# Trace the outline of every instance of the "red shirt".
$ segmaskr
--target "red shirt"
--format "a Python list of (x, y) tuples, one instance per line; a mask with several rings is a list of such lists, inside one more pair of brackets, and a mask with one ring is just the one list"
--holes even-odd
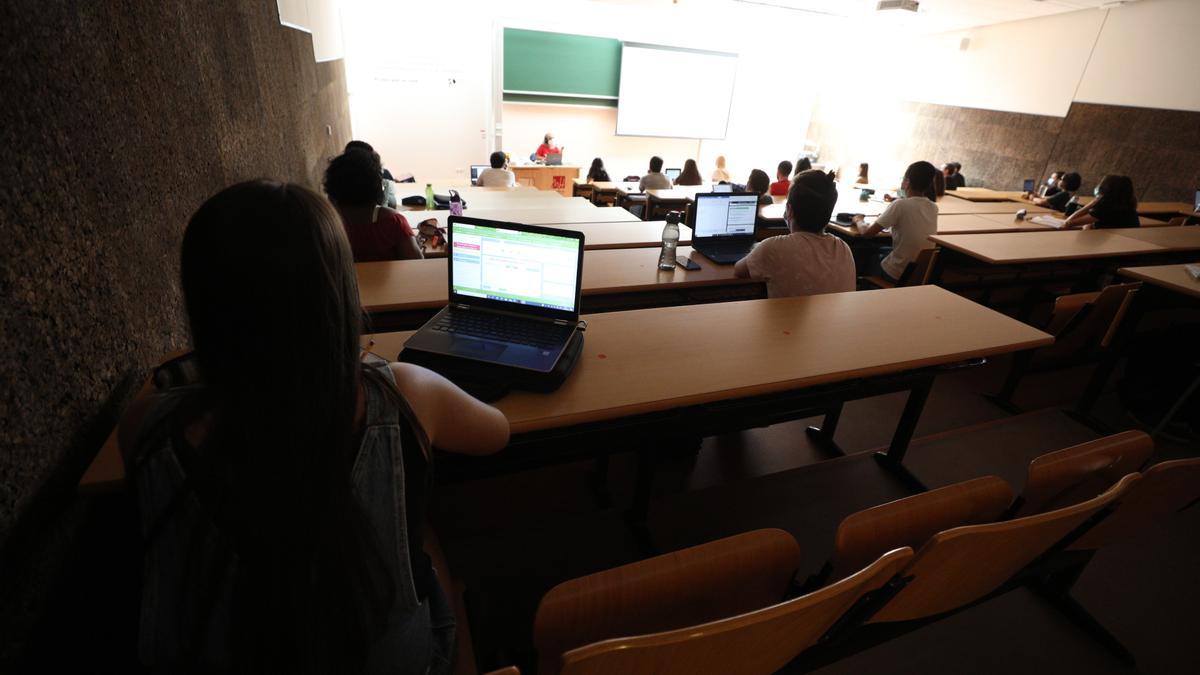
[(771, 184), (769, 194), (775, 196), (787, 196), (790, 186), (790, 181), (787, 179), (782, 179)]
[(550, 154), (560, 154), (561, 150), (557, 147), (542, 143), (537, 150), (536, 157), (543, 158)]
[(405, 218), (399, 213), (388, 208), (376, 207), (374, 222), (360, 225), (344, 225), (352, 250), (355, 262), (366, 262), (402, 259), (401, 243), (413, 236), (413, 231)]

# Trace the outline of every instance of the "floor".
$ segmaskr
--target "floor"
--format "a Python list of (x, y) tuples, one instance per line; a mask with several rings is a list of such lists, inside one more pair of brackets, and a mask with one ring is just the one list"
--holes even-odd
[[(439, 487), (432, 515), (453, 571), (465, 585), (472, 631), (481, 670), (526, 661), (530, 655), (530, 627), (540, 596), (560, 581), (640, 559), (643, 553), (620, 511), (632, 497), (633, 466), (628, 456), (613, 459), (607, 481), (615, 507), (600, 509), (589, 486), (591, 463), (580, 463)], [(816, 571), (828, 557), (838, 521), (852, 512), (910, 494), (905, 486), (874, 463), (869, 452), (887, 445), (906, 396), (897, 393), (847, 404), (835, 439), (848, 456), (834, 460), (809, 443), (802, 429), (817, 420), (804, 420), (704, 440), (699, 454), (668, 459), (657, 474), (648, 528), (655, 549), (665, 552), (760, 527), (779, 527), (792, 533), (802, 545), (801, 575)], [(1019, 492), (1029, 460), (1043, 453), (1102, 435), (1062, 411), (1081, 390), (1090, 369), (1026, 378), (1015, 400), (1028, 413), (1012, 416), (980, 395), (997, 389), (1008, 363), (1005, 357), (979, 368), (941, 377), (934, 387), (905, 464), (930, 487), (991, 473), (1006, 479)], [(1035, 594), (1020, 590), (818, 670), (822, 673), (1029, 672), (1084, 673), (1132, 672)], [(1200, 600), (1200, 508), (1135, 541), (1100, 552), (1076, 586), (1076, 597), (1137, 656), (1137, 673), (1200, 673), (1200, 651), (1193, 646), (1197, 625), (1193, 609)], [(1110, 388), (1096, 407), (1097, 417), (1114, 430), (1136, 428)], [(1200, 443), (1160, 441), (1157, 459), (1200, 455)]]

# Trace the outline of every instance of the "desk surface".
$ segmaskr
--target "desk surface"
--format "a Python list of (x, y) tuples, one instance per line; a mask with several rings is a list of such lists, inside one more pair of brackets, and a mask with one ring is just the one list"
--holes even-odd
[[(660, 271), (657, 266), (659, 252), (658, 248), (628, 248), (585, 251), (582, 290), (583, 295), (638, 292), (662, 288), (676, 288), (735, 283), (761, 283), (761, 280), (738, 280), (734, 275), (734, 265), (717, 265), (685, 246), (679, 246), (677, 255), (689, 257), (701, 266), (701, 270), (687, 271), (677, 266), (672, 271)], [(406, 311), (441, 307), (447, 303), (448, 293), (446, 258), (435, 259), (362, 263), (355, 264), (363, 309), (369, 312)]]
[(1190, 296), (1194, 298), (1200, 298), (1200, 280), (1193, 279), (1186, 271), (1184, 264), (1173, 264), (1175, 265), (1145, 266), (1118, 269), (1118, 273), (1126, 277), (1138, 280)]
[(962, 187), (951, 191), (947, 191), (947, 195), (974, 202), (988, 202), (1021, 201), (1025, 192), (1019, 191), (1001, 191), (980, 187)]
[[(563, 386), (554, 394), (512, 393), (495, 404), (510, 420), (514, 434), (665, 410), (682, 406), (772, 393), (1031, 348), (1053, 342), (1049, 335), (935, 286), (662, 308), (591, 315), (579, 364)], [(375, 335), (375, 352), (394, 359), (410, 332)]]
[(1068, 230), (1039, 233), (1003, 233), (960, 235), (935, 235), (929, 239), (940, 245), (991, 264), (1014, 264), (1123, 256), (1166, 251), (1162, 246), (1121, 235), (1112, 230)]
[[(981, 215), (939, 215), (937, 234), (971, 234), (1017, 232), (1053, 232), (1054, 228), (1034, 223), (1029, 220), (1019, 221), (1006, 215), (992, 214), (996, 217), (990, 218)], [(831, 222), (828, 227), (831, 230), (852, 238), (864, 238), (858, 229), (841, 223)], [(887, 230), (877, 236), (891, 237)], [(869, 223), (874, 219), (867, 219)]]
[(1051, 209), (1030, 204), (1021, 204), (1004, 201), (982, 202), (974, 202), (952, 196), (948, 193), (938, 204), (940, 214), (950, 215), (973, 214), (977, 215), (984, 214), (1009, 214), (1014, 215), (1019, 209), (1025, 209), (1029, 215), (1056, 213)]
[[(577, 224), (588, 223), (633, 222), (640, 220), (626, 209), (615, 207), (594, 207), (589, 204), (585, 207), (574, 205), (538, 208), (521, 207), (515, 208), (467, 208), (463, 216), (536, 225)], [(430, 211), (407, 212), (403, 214), (412, 226), (430, 219), (436, 220), (439, 227), (445, 227), (450, 213), (444, 210)]]
[(1159, 246), (1172, 251), (1183, 251), (1200, 250), (1200, 227), (1168, 226), (1170, 227), (1125, 228), (1110, 230), (1123, 236)]
[[(661, 246), (661, 239), (665, 221), (645, 221), (635, 220), (630, 222), (551, 224), (555, 226), (584, 233), (585, 239), (585, 250), (619, 249), (626, 248), (657, 248)], [(690, 245), (692, 236), (691, 228), (681, 223), (679, 245)], [(426, 257), (444, 257), (446, 253), (444, 248), (426, 249), (425, 253)]]
[[(1138, 202), (1137, 209), (1138, 214), (1178, 214), (1185, 215), (1194, 212), (1194, 204), (1183, 202), (1177, 202), (1161, 201), (1151, 202)], [(1086, 205), (1092, 201), (1094, 197), (1087, 195), (1077, 195), (1076, 199), (1081, 205)]]

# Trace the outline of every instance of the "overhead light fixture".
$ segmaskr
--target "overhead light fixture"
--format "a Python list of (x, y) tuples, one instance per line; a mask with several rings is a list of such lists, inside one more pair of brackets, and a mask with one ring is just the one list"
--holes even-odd
[(917, 12), (919, 5), (918, 0), (879, 0), (876, 9), (877, 11), (894, 10), (901, 10), (913, 12)]

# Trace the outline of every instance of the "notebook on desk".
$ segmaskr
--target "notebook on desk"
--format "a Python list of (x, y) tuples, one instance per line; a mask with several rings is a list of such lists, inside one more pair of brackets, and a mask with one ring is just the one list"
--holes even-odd
[(581, 232), (451, 215), (448, 221), (448, 269), (449, 303), (405, 343), (405, 350), (476, 361), (540, 373), (551, 373), (578, 329), (584, 240)]

